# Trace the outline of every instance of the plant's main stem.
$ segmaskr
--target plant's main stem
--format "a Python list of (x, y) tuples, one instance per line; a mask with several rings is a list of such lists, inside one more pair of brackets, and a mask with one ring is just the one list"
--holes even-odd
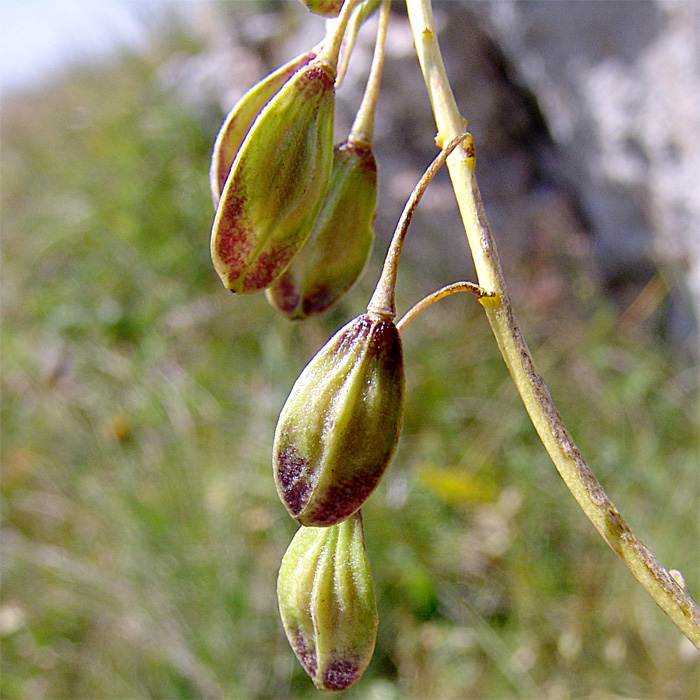
[[(661, 564), (631, 530), (586, 463), (563, 422), (545, 382), (537, 370), (514, 315), (496, 248), (484, 211), (474, 171), (474, 159), (453, 154), (446, 161), (473, 258), (479, 285), (494, 295), (480, 299), (499, 348), (537, 433), (569, 490), (608, 545), (621, 557), (633, 575), (682, 632), (700, 649), (700, 610), (688, 591)], [(438, 131), (437, 140), (439, 146), (464, 132), (466, 123), (459, 111), (447, 77), (437, 39), (430, 0), (406, 0), (416, 50), (430, 99)]]

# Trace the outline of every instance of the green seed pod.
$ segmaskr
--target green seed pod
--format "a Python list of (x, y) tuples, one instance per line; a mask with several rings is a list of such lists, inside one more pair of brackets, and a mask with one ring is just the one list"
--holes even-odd
[(335, 68), (325, 60), (315, 59), (295, 73), (272, 98), (258, 116), (238, 151), (225, 184), (212, 228), (211, 251), (214, 266), (225, 286), (233, 292), (250, 293), (263, 289), (281, 275), (308, 236), (325, 194), (332, 161)]
[(351, 321), (334, 335), (309, 363), (298, 378), (281, 412), (276, 428), (273, 449), (273, 468), (278, 494), (292, 516), (304, 526), (328, 526), (339, 522), (358, 510), (379, 483), (396, 449), (403, 420), (404, 376), (402, 347), (398, 331), (392, 322), (372, 315), (364, 314)]
[(280, 612), (286, 635), (298, 659), (317, 687), (322, 690), (343, 690), (358, 680), (371, 660), (376, 640), (377, 616), (371, 573), (364, 543), (361, 516), (359, 512), (349, 519), (329, 528), (303, 527), (299, 529), (283, 558), (279, 572), (277, 589)]
[(311, 12), (318, 15), (329, 18), (333, 18), (338, 16), (342, 7), (344, 0), (300, 0), (305, 7)]
[(330, 308), (350, 288), (360, 275), (368, 259), (374, 236), (373, 228), (377, 199), (377, 166), (371, 149), (368, 145), (347, 141), (335, 147), (333, 164), (327, 192), (321, 209), (308, 238), (287, 269), (267, 290), (266, 294), (272, 306), (291, 319), (302, 319)]
[(293, 74), (316, 57), (317, 52), (312, 50), (293, 59), (265, 77), (246, 92), (229, 113), (222, 124), (214, 144), (210, 169), (210, 183), (214, 208), (216, 209), (232, 164), (241, 144), (257, 116), (268, 102)]

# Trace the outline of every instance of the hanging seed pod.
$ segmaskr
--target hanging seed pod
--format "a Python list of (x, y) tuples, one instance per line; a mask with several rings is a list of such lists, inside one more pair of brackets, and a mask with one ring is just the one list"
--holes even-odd
[(333, 18), (338, 16), (342, 7), (344, 0), (300, 0), (303, 5), (311, 12), (318, 15), (329, 18)]
[(348, 688), (360, 677), (371, 660), (376, 640), (377, 616), (372, 579), (364, 543), (361, 516), (359, 512), (347, 520), (329, 528), (303, 527), (299, 529), (283, 558), (279, 572), (277, 588), (280, 613), (285, 631), (294, 653), (319, 690), (342, 690)]
[(225, 184), (212, 228), (211, 251), (214, 266), (225, 286), (233, 292), (250, 293), (263, 289), (279, 277), (307, 238), (322, 202), (331, 168), (333, 146), (334, 68), (327, 60), (315, 59), (295, 73), (272, 98), (258, 116), (238, 151)]
[(367, 261), (374, 237), (373, 226), (376, 211), (377, 193), (377, 166), (371, 149), (368, 145), (347, 141), (335, 148), (333, 166), (324, 202), (308, 238), (287, 269), (267, 290), (266, 294), (272, 306), (290, 319), (301, 319), (327, 310), (350, 288), (360, 275)]
[(298, 56), (268, 75), (247, 91), (229, 113), (222, 124), (214, 144), (210, 169), (210, 183), (214, 208), (216, 209), (230, 169), (241, 144), (257, 116), (268, 102), (281, 88), (292, 75), (318, 55), (314, 49)]
[(404, 377), (402, 347), (398, 332), (392, 322), (376, 315), (363, 314), (350, 322), (336, 333), (307, 365), (295, 383), (279, 417), (273, 447), (273, 468), (278, 494), (292, 516), (304, 526), (328, 526), (339, 522), (357, 511), (379, 483), (395, 451), (403, 421)]

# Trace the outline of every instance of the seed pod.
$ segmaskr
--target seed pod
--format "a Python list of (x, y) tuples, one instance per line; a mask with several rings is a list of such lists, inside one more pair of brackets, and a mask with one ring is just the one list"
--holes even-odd
[(292, 516), (304, 526), (328, 526), (339, 522), (358, 510), (381, 480), (398, 443), (403, 417), (404, 377), (402, 347), (398, 331), (392, 322), (372, 315), (364, 314), (351, 321), (334, 335), (309, 363), (296, 381), (279, 417), (273, 447), (273, 468), (278, 494)]
[(280, 613), (287, 638), (302, 666), (320, 690), (343, 690), (358, 680), (371, 660), (376, 640), (377, 616), (372, 579), (364, 543), (361, 516), (359, 512), (347, 520), (329, 528), (303, 527), (299, 529), (283, 558), (279, 572), (277, 588)]
[(311, 12), (328, 18), (333, 18), (338, 16), (343, 4), (343, 0), (301, 0), (302, 4)]
[(233, 292), (250, 293), (263, 289), (280, 276), (308, 236), (325, 194), (332, 161), (335, 69), (326, 60), (315, 59), (292, 75), (260, 113), (238, 151), (225, 184), (212, 228), (211, 252), (214, 265), (225, 286)]
[(377, 170), (375, 158), (369, 145), (347, 141), (335, 147), (333, 164), (327, 192), (321, 209), (308, 238), (287, 269), (267, 290), (266, 294), (272, 306), (291, 319), (302, 319), (330, 308), (350, 288), (360, 275), (367, 261), (374, 237), (373, 226), (376, 211), (377, 193)]
[(210, 169), (210, 183), (214, 208), (216, 209), (229, 172), (238, 150), (255, 119), (268, 102), (294, 73), (316, 57), (317, 52), (313, 50), (296, 57), (265, 77), (246, 92), (229, 113), (222, 124), (214, 144)]

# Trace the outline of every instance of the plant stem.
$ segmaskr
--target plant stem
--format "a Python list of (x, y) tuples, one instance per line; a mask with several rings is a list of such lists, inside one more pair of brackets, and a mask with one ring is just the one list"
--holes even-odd
[(390, 0), (382, 0), (378, 23), (377, 34), (372, 62), (368, 79), (361, 103), (351, 129), (349, 140), (359, 144), (372, 145), (374, 126), (374, 118), (384, 62), (385, 45), (390, 6)]
[[(411, 219), (420, 200), (428, 185), (445, 162), (448, 157), (462, 141), (467, 140), (471, 145), (471, 138), (469, 134), (462, 133), (457, 135), (445, 146), (428, 167), (413, 190), (405, 206), (394, 233), (384, 263), (380, 277), (367, 308), (368, 313), (387, 320), (392, 320), (396, 317), (395, 302), (395, 288), (399, 261), (403, 244)], [(471, 150), (471, 146), (467, 147), (467, 158)]]
[(492, 296), (494, 295), (473, 283), (466, 281), (459, 281), (443, 287), (427, 296), (415, 304), (396, 324), (397, 330), (402, 333), (405, 328), (416, 316), (434, 303), (442, 299), (455, 293), (464, 292), (471, 292), (479, 299)]
[[(563, 422), (546, 384), (538, 371), (515, 318), (493, 238), (488, 225), (474, 171), (474, 159), (464, 159), (454, 155), (446, 160), (480, 286), (494, 293), (494, 297), (483, 297), (481, 301), (501, 353), (537, 433), (569, 490), (608, 545), (620, 556), (633, 575), (677, 626), (696, 646), (700, 649), (700, 610), (688, 591), (665, 568), (631, 530), (586, 463)], [(405, 0), (419, 61), (430, 99), (438, 131), (438, 145), (464, 131), (466, 123), (460, 114), (449, 83), (438, 44), (430, 0)]]
[(347, 70), (349, 59), (353, 49), (357, 36), (361, 27), (369, 16), (379, 7), (381, 0), (363, 0), (360, 4), (355, 7), (349, 20), (343, 38), (339, 56), (337, 77), (336, 80), (336, 89), (341, 85)]
[(345, 0), (338, 18), (331, 25), (329, 35), (324, 43), (323, 49), (319, 55), (319, 59), (325, 60), (337, 69), (338, 60), (345, 32), (354, 10), (361, 0)]

